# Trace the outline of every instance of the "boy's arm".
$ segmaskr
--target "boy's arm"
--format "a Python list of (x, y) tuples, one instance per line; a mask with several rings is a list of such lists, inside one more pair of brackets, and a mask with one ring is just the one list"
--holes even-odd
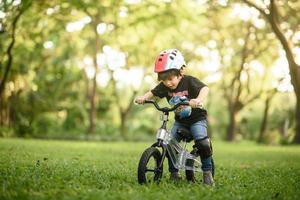
[(150, 91), (146, 93), (142, 96), (136, 97), (134, 101), (135, 102), (139, 104), (143, 104), (145, 101), (146, 100), (151, 100), (154, 96), (152, 92)]
[(193, 99), (191, 99), (189, 103), (191, 107), (195, 108), (198, 107), (202, 107), (205, 99), (208, 94), (209, 90), (210, 89), (206, 86), (202, 88), (200, 89), (202, 90), (200, 90), (198, 95), (197, 98)]

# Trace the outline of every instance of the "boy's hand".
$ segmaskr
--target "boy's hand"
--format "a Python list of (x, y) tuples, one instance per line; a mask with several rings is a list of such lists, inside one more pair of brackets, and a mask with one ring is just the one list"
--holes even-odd
[(189, 101), (189, 105), (193, 108), (202, 108), (203, 106), (203, 102), (202, 104), (201, 100), (197, 99), (192, 99)]
[(140, 97), (136, 97), (134, 101), (136, 103), (140, 104), (144, 104), (144, 103), (146, 99), (144, 96), (138, 96)]
[(149, 92), (148, 92), (142, 96), (139, 96), (135, 98), (134, 102), (140, 104), (144, 104), (145, 102), (145, 100), (149, 100), (153, 98), (154, 96), (150, 90)]

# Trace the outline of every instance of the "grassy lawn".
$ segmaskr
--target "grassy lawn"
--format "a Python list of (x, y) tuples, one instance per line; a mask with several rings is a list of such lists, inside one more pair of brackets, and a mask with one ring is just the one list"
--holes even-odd
[[(157, 185), (138, 185), (137, 180), (137, 167), (140, 156), (144, 149), (152, 143), (118, 142), (85, 142), (63, 141), (24, 140), (16, 139), (0, 139), (0, 199), (120, 199), (228, 199), (300, 199), (300, 146), (274, 147), (259, 146), (249, 142), (235, 143), (214, 142), (214, 156), (216, 167), (216, 187), (212, 189), (205, 187), (200, 184), (192, 184), (185, 181), (174, 183), (168, 180), (169, 174), (165, 173), (161, 183)], [(165, 164), (165, 172), (168, 171)]]

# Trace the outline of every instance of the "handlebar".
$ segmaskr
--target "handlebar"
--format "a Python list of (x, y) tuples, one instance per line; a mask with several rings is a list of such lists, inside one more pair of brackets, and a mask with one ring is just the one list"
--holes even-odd
[(166, 107), (160, 107), (155, 101), (151, 100), (145, 100), (144, 104), (145, 103), (153, 104), (156, 108), (158, 110), (164, 112), (169, 112), (173, 111), (179, 107), (179, 106), (184, 105), (189, 105), (189, 102), (185, 101), (183, 101), (177, 104), (170, 108)]

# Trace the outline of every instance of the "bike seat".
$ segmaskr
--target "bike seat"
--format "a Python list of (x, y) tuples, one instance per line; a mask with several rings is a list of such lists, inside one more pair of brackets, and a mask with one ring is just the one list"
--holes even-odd
[(189, 142), (193, 140), (194, 139), (190, 131), (186, 129), (181, 129), (180, 127), (177, 131), (177, 133), (184, 141)]

